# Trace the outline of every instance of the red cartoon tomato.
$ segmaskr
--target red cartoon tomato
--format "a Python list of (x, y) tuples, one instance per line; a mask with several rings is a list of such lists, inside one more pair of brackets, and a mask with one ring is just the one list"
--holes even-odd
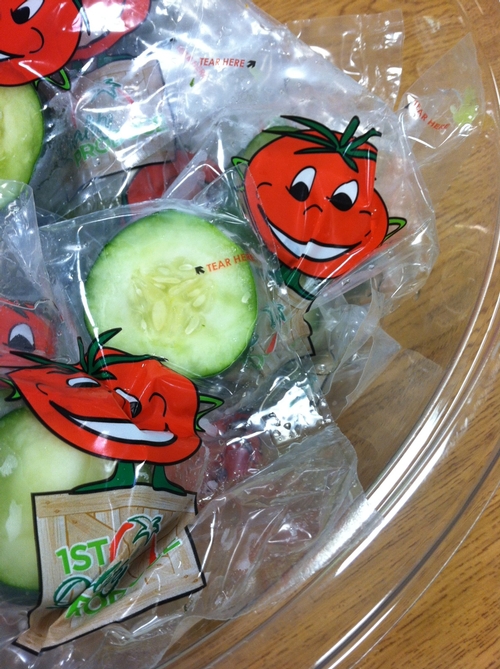
[(147, 16), (150, 6), (150, 0), (3, 0), (0, 12), (0, 86), (15, 86), (31, 82), (57, 73), (71, 60), (87, 59), (106, 51), (124, 35), (138, 27)]
[(140, 167), (131, 181), (126, 193), (125, 197), (127, 204), (133, 204), (152, 200), (160, 198), (179, 174), (173, 162), (167, 162), (165, 163), (156, 163)]
[(2, 0), (2, 6), (0, 10), (0, 85), (13, 86), (31, 82), (59, 71), (72, 57), (78, 44), (82, 27), (82, 17), (78, 0)]
[(367, 258), (386, 239), (389, 223), (388, 213), (382, 198), (374, 188), (377, 149), (367, 140), (381, 134), (372, 129), (358, 138), (354, 136), (360, 121), (354, 116), (343, 134), (331, 130), (319, 123), (299, 117), (287, 116), (286, 118), (306, 125), (306, 131), (293, 128), (268, 130), (279, 137), (266, 144), (250, 159), (245, 178), (245, 190), (251, 215), (265, 242), (285, 266), (309, 276), (322, 279), (341, 276)]
[(35, 353), (51, 356), (55, 353), (56, 334), (55, 329), (49, 318), (38, 310), (34, 305), (20, 304), (0, 299), (0, 368), (6, 368), (19, 367), (21, 363), (30, 364), (29, 362), (24, 362), (16, 353)]
[(76, 59), (87, 59), (103, 52), (115, 44), (121, 37), (137, 28), (146, 18), (150, 8), (151, 0), (81, 0), (88, 24), (88, 31), (82, 31), (80, 42), (74, 57)]
[[(131, 204), (143, 202), (161, 198), (193, 158), (193, 154), (177, 150), (174, 160), (142, 166), (137, 171), (129, 186), (125, 195), (126, 203)], [(215, 164), (207, 163), (196, 168), (202, 171), (202, 184), (200, 188), (214, 181), (220, 175), (220, 171)]]
[(101, 457), (130, 462), (145, 462), (165, 465), (182, 461), (195, 453), (201, 442), (196, 430), (199, 401), (197, 389), (191, 381), (163, 366), (159, 360), (146, 356), (132, 356), (113, 348), (102, 348), (101, 344), (117, 332), (113, 331), (101, 335), (101, 342), (94, 340), (87, 353), (81, 352), (80, 362), (74, 366), (39, 359), (42, 364), (12, 371), (7, 375), (29, 407), (44, 425), (59, 437), (75, 447)]

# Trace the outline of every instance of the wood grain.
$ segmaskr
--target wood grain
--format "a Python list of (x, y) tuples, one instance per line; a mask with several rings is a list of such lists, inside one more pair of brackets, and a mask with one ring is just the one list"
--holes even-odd
[(415, 605), (359, 665), (359, 669), (424, 669), (495, 669), (500, 666), (500, 572), (499, 558), (500, 552), (500, 489), (495, 495), (463, 544), (444, 569)]
[[(374, 490), (377, 479), (404, 448), (426, 454), (403, 496), (385, 511), (387, 524), (369, 534), (354, 558), (336, 562), (315, 577), (288, 602), (271, 602), (265, 611), (255, 611), (222, 626), (202, 622), (176, 649), (185, 653), (168, 665), (181, 669), (292, 669), (325, 668), (400, 669), (487, 669), (500, 667), (500, 570), (497, 557), (500, 549), (500, 491), (493, 494), (500, 475), (498, 436), (500, 432), (500, 376), (498, 296), (500, 292), (500, 268), (497, 261), (500, 146), (495, 78), (500, 82), (499, 7), (484, 0), (419, 0), (400, 4), (386, 0), (309, 0), (259, 0), (258, 5), (281, 22), (345, 14), (381, 12), (400, 7), (404, 14), (405, 32), (402, 91), (411, 84), (470, 31), (478, 47), (488, 107), (481, 133), (457, 163), (455, 179), (435, 204), (441, 254), (428, 282), (415, 298), (407, 301), (384, 321), (384, 327), (403, 347), (384, 374), (342, 416), (338, 423), (358, 451), (360, 480), (367, 490)], [(492, 500), (461, 547), (453, 553), (492, 495)], [(201, 637), (203, 642), (190, 648), (190, 644)]]

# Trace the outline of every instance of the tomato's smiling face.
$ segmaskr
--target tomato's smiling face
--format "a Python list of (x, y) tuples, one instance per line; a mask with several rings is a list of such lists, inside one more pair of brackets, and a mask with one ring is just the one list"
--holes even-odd
[(55, 329), (48, 318), (38, 312), (34, 305), (21, 306), (16, 304), (0, 300), (0, 368), (8, 368), (29, 365), (15, 353), (36, 353), (48, 356), (53, 356), (56, 338)]
[(52, 74), (61, 69), (71, 58), (78, 44), (82, 24), (80, 12), (73, 0), (2, 0), (0, 11), (0, 85), (12, 86), (24, 84)]
[[(383, 242), (388, 230), (388, 214), (382, 198), (374, 189), (376, 148), (366, 142), (358, 142), (347, 161), (341, 153), (324, 146), (322, 135), (313, 129), (290, 133), (280, 136), (261, 148), (250, 160), (245, 179), (245, 189), (251, 215), (266, 244), (275, 252), (282, 263), (309, 276), (323, 279), (341, 276), (356, 266)], [(342, 141), (341, 134), (332, 132), (338, 142)]]
[(201, 442), (194, 428), (199, 404), (197, 389), (191, 381), (163, 366), (159, 361), (153, 359), (121, 363), (119, 356), (126, 357), (121, 351), (105, 349), (106, 354), (114, 357), (114, 363), (109, 368), (111, 378), (100, 379), (86, 373), (77, 366), (73, 367), (54, 364), (15, 370), (8, 375), (30, 408), (45, 425), (58, 436), (72, 445), (93, 454), (111, 459), (158, 464), (172, 464), (190, 457), (198, 448)]

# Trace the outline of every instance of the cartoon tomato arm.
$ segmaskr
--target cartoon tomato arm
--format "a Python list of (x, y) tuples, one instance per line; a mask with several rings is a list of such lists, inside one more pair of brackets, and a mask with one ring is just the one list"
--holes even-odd
[(384, 237), (384, 242), (403, 229), (407, 224), (407, 220), (403, 218), (397, 217), (389, 217), (388, 224), (388, 231), (385, 238)]

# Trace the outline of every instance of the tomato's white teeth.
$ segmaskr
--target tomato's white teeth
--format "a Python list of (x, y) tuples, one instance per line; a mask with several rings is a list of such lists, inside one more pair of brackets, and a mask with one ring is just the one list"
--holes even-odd
[(11, 53), (7, 52), (4, 52), (0, 50), (0, 61), (5, 60), (9, 60), (15, 58), (20, 58), (23, 56), (20, 54)]
[(139, 429), (135, 424), (127, 421), (122, 421), (118, 422), (102, 420), (84, 419), (71, 415), (71, 419), (82, 428), (111, 440), (123, 441), (129, 443), (147, 443), (160, 446), (167, 445), (176, 439), (174, 434), (168, 430), (163, 431), (143, 430)]
[(300, 259), (301, 258), (317, 261), (330, 261), (349, 252), (357, 245), (347, 246), (337, 246), (320, 244), (311, 240), (303, 243), (295, 240), (290, 237), (277, 228), (268, 221), (271, 231), (277, 239), (291, 254)]

